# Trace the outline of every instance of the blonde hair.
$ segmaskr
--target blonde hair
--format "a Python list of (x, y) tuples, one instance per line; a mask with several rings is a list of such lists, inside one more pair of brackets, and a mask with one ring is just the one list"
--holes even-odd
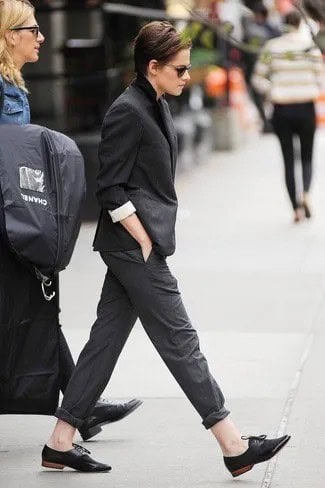
[(5, 35), (6, 31), (12, 28), (19, 27), (24, 24), (30, 15), (34, 13), (34, 6), (27, 0), (0, 0), (0, 74), (4, 79), (25, 91), (26, 91), (25, 83), (21, 71), (15, 66), (12, 54), (7, 42)]

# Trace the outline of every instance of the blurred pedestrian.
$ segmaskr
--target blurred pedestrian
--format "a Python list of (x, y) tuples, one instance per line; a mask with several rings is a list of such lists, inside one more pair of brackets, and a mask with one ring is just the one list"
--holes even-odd
[[(324, 82), (324, 67), (320, 50), (315, 46), (310, 36), (300, 29), (301, 23), (301, 15), (297, 10), (293, 10), (285, 17), (285, 24), (289, 27), (290, 32), (268, 42), (263, 51), (256, 66), (252, 82), (259, 92), (268, 96), (274, 107), (273, 118), (274, 130), (280, 142), (285, 170), (285, 179), (286, 185), (294, 213), (294, 222), (300, 222), (304, 217), (311, 218), (309, 194), (312, 177), (312, 165), (314, 138), (316, 126), (315, 107), (314, 103), (320, 93), (321, 86)], [(298, 194), (295, 176), (296, 147), (297, 138), (299, 142), (299, 151), (302, 168), (302, 194)]]
[(270, 440), (264, 436), (243, 437), (230, 418), (222, 392), (209, 370), (207, 362), (200, 350), (198, 336), (186, 313), (176, 280), (169, 269), (166, 258), (175, 251), (175, 227), (177, 200), (174, 184), (177, 149), (176, 136), (168, 104), (163, 94), (180, 96), (189, 78), (191, 43), (168, 22), (152, 22), (142, 28), (135, 41), (134, 54), (137, 77), (109, 109), (104, 119), (99, 153), (100, 165), (97, 196), (102, 207), (94, 244), (108, 268), (97, 312), (97, 319), (92, 328), (89, 339), (80, 356), (74, 373), (66, 390), (62, 405), (56, 412), (57, 424), (42, 454), (42, 466), (60, 469), (68, 466), (81, 471), (110, 471), (110, 466), (100, 463), (89, 457), (89, 453), (73, 446), (74, 431), (90, 413), (97, 398), (108, 382), (127, 339), (138, 316), (150, 339), (172, 374), (200, 416), (206, 429), (210, 429), (221, 446), (226, 467), (234, 477), (250, 470), (255, 464), (271, 458), (288, 442), (289, 435)]
[[(27, 0), (0, 0), (0, 124), (30, 124), (30, 111), (26, 87), (21, 70), (25, 63), (39, 61), (39, 51), (44, 41), (44, 37), (41, 32), (35, 18), (33, 5)], [(26, 331), (30, 325), (39, 318), (40, 309), (47, 320), (58, 324), (58, 315), (59, 311), (57, 297), (51, 302), (46, 302), (40, 290), (40, 283), (34, 274), (24, 265), (16, 260), (8, 248), (4, 228), (0, 228), (0, 320), (1, 334), (0, 341), (6, 341), (5, 345), (1, 344), (0, 351), (15, 349), (14, 341), (16, 336), (12, 334), (12, 330), (24, 327)], [(134, 410), (142, 403), (138, 400), (134, 400), (124, 403), (113, 403), (103, 399), (98, 401), (79, 430), (84, 440), (89, 439), (101, 431), (101, 426), (121, 419)], [(13, 406), (12, 413), (45, 413), (39, 411), (41, 404), (50, 403), (50, 399), (44, 398), (44, 392), (39, 377), (47, 380), (40, 361), (39, 368), (39, 376), (34, 371), (34, 383), (30, 383), (33, 378), (27, 378), (23, 396), (20, 404)], [(63, 393), (75, 367), (69, 347), (60, 327), (59, 332), (59, 376), (60, 388)], [(0, 394), (5, 388), (4, 378), (0, 374)], [(7, 355), (3, 354), (0, 359), (5, 362)], [(0, 369), (8, 369), (8, 365), (4, 363)], [(54, 285), (58, 296), (58, 282)], [(22, 377), (19, 388), (22, 389)], [(22, 347), (27, 347), (28, 340)], [(28, 396), (33, 391), (33, 398)]]
[(243, 52), (244, 70), (245, 76), (251, 97), (258, 111), (262, 121), (262, 132), (270, 132), (271, 126), (265, 111), (264, 102), (264, 96), (259, 93), (252, 84), (252, 76), (259, 52), (266, 42), (281, 35), (280, 29), (269, 21), (269, 15), (268, 10), (262, 2), (253, 4), (252, 8), (253, 16), (245, 16), (242, 21), (243, 25), (243, 41), (256, 50), (256, 52)]

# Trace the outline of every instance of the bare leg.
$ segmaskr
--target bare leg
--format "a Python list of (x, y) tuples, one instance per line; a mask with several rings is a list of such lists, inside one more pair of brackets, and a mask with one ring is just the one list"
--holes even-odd
[(47, 446), (54, 450), (61, 451), (67, 451), (73, 449), (72, 445), (76, 429), (66, 422), (62, 420), (58, 419), (49, 441), (47, 442)]
[[(248, 447), (248, 441), (241, 439), (241, 435), (238, 429), (229, 417), (227, 417), (214, 425), (211, 429), (211, 431), (220, 445), (223, 455), (228, 457), (237, 456), (245, 452)], [(72, 444), (76, 429), (69, 424), (59, 419), (49, 440), (47, 446), (58, 451), (67, 451), (73, 448)]]
[(211, 429), (211, 431), (215, 437), (219, 444), (221, 449), (224, 456), (228, 457), (237, 456), (243, 454), (248, 448), (248, 441), (241, 438), (241, 434), (238, 429), (229, 417), (229, 416), (224, 419), (216, 423)]

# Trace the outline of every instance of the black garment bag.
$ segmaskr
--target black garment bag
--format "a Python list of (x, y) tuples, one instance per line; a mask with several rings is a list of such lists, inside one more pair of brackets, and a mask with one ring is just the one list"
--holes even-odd
[(43, 414), (53, 414), (58, 404), (60, 384), (60, 340), (58, 292), (58, 273), (68, 265), (80, 227), (80, 209), (85, 190), (84, 166), (82, 157), (74, 142), (60, 133), (36, 125), (2, 125), (0, 129), (0, 413)]
[(17, 257), (34, 268), (37, 275), (45, 285), (62, 270), (68, 266), (80, 228), (80, 215), (81, 205), (85, 195), (85, 179), (83, 158), (74, 141), (62, 134), (40, 126), (29, 125), (0, 125), (0, 187), (2, 196), (5, 231), (10, 247)]

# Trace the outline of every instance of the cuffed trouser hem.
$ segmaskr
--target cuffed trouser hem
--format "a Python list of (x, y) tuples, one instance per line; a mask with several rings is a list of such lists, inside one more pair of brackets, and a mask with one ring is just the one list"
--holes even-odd
[(84, 423), (84, 419), (80, 419), (75, 417), (63, 408), (59, 407), (56, 411), (54, 415), (59, 419), (64, 421), (68, 423), (73, 427), (78, 428)]
[(209, 429), (218, 422), (222, 420), (227, 417), (230, 413), (227, 409), (223, 407), (223, 408), (218, 411), (213, 412), (203, 419), (202, 423), (206, 429)]

